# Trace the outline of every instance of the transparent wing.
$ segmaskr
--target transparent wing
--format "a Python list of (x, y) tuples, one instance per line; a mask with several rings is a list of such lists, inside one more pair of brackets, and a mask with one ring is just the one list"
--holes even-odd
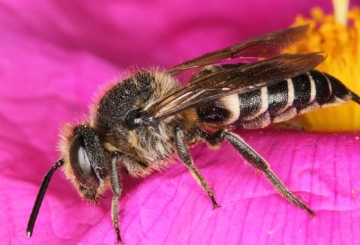
[(149, 105), (141, 111), (141, 120), (148, 125), (159, 122), (165, 118), (171, 116), (187, 109), (191, 107), (195, 107), (228, 95), (244, 93), (250, 91), (290, 78), (314, 68), (326, 58), (319, 53), (310, 53), (308, 54), (282, 54), (266, 60), (245, 64), (236, 64), (228, 66), (223, 66), (223, 69), (198, 77), (196, 77), (187, 84), (166, 97)]
[(213, 52), (205, 54), (197, 58), (188, 61), (168, 69), (167, 72), (171, 74), (176, 74), (187, 69), (217, 63), (223, 61), (240, 57), (249, 58), (270, 58), (279, 54), (286, 47), (303, 38), (305, 34), (309, 28), (309, 25), (302, 25), (304, 26), (295, 27), (284, 30), (263, 35), (235, 45)]

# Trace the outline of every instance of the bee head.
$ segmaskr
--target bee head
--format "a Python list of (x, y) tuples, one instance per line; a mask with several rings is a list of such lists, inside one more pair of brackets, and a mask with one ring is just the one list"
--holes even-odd
[(66, 124), (61, 135), (62, 139), (60, 142), (60, 150), (62, 154), (62, 158), (51, 168), (45, 176), (42, 183), (33, 208), (27, 227), (27, 233), (28, 237), (31, 237), (40, 208), (48, 186), (54, 172), (61, 167), (68, 178), (74, 185), (81, 197), (86, 200), (93, 203), (97, 203), (100, 195), (101, 197), (105, 189), (105, 180), (107, 179), (108, 173), (105, 163), (106, 157), (104, 149), (101, 145), (96, 134), (91, 127), (84, 125), (75, 126), (68, 124)]
[(97, 203), (99, 196), (101, 196), (104, 191), (104, 182), (108, 174), (105, 165), (106, 158), (104, 149), (100, 143), (97, 136), (91, 127), (84, 125), (73, 126), (71, 125), (66, 125), (62, 135), (62, 139), (60, 147), (64, 161), (63, 171), (73, 184), (82, 198), (93, 203)]

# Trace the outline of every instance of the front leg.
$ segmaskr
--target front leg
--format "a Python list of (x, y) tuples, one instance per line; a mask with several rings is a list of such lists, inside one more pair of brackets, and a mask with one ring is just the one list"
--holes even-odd
[(205, 179), (202, 175), (194, 165), (193, 161), (190, 155), (187, 147), (184, 141), (184, 133), (181, 127), (177, 126), (176, 128), (175, 126), (175, 140), (177, 152), (180, 159), (184, 165), (188, 168), (190, 172), (197, 182), (200, 185), (210, 198), (214, 209), (218, 207), (220, 207), (219, 206), (216, 201), (214, 195), (212, 191), (208, 185)]
[(122, 243), (121, 234), (120, 236), (119, 219), (119, 213), (118, 209), (120, 194), (121, 194), (122, 186), (120, 179), (117, 161), (119, 156), (117, 153), (112, 153), (111, 159), (110, 174), (110, 181), (113, 194), (112, 203), (112, 217), (113, 227), (116, 233), (117, 237), (117, 243)]
[(284, 197), (289, 201), (293, 203), (297, 206), (307, 211), (311, 216), (315, 215), (315, 213), (297, 198), (281, 181), (272, 171), (268, 163), (254, 150), (248, 145), (237, 135), (226, 130), (220, 130), (210, 135), (198, 128), (196, 128), (195, 131), (199, 136), (207, 140), (210, 145), (220, 145), (223, 140), (227, 140), (238, 152), (242, 156), (243, 156), (248, 163), (255, 168), (261, 171), (269, 181), (279, 193), (280, 195)]

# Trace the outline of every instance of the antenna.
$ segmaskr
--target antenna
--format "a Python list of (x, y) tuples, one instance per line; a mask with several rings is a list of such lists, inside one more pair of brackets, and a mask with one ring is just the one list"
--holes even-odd
[(36, 198), (30, 217), (28, 223), (26, 231), (28, 237), (31, 237), (33, 232), (34, 227), (40, 208), (48, 186), (52, 176), (54, 172), (64, 164), (64, 159), (59, 159), (46, 174), (43, 180), (39, 191)]

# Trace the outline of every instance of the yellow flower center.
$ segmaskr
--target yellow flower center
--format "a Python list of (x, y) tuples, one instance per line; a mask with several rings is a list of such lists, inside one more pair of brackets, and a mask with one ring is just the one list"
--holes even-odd
[[(320, 8), (316, 7), (311, 10), (312, 19), (308, 19), (301, 16), (297, 16), (293, 26), (303, 25), (309, 23), (311, 24), (310, 30), (305, 38), (288, 49), (284, 52), (299, 53), (306, 53), (310, 52), (323, 51), (327, 56), (326, 60), (316, 68), (337, 78), (341, 81), (351, 90), (360, 96), (360, 8), (353, 8), (347, 15), (347, 25), (345, 20), (338, 21), (334, 15), (325, 15)], [(345, 105), (326, 108), (302, 115), (296, 119), (296, 123), (300, 123), (306, 130), (327, 132), (354, 131), (360, 131), (360, 105), (352, 101)]]

